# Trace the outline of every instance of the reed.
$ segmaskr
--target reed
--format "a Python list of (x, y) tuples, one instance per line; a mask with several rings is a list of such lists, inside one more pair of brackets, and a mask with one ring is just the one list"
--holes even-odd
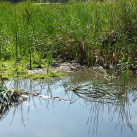
[[(76, 59), (79, 63), (88, 65), (101, 64), (99, 65), (110, 67), (110, 65), (117, 65), (123, 57), (125, 62), (133, 62), (137, 57), (137, 25), (136, 27), (137, 21), (136, 17), (137, 13), (137, 1), (135, 0), (127, 1), (129, 0), (120, 0), (115, 2), (90, 2), (73, 2), (65, 4), (45, 4), (45, 6), (42, 6), (29, 1), (15, 4), (4, 2), (0, 2), (0, 36), (1, 40), (0, 45), (0, 56), (5, 60), (10, 60), (12, 59), (18, 62), (18, 58), (24, 63), (23, 59), (29, 62), (29, 68), (32, 69), (34, 62), (40, 62), (37, 64), (41, 65), (41, 59), (46, 58), (49, 65), (52, 57), (56, 58), (69, 59)], [(49, 46), (48, 43), (50, 43), (50, 55), (48, 50)], [(35, 55), (38, 55), (38, 59), (36, 60)]]
[(47, 48), (48, 46), (47, 51), (47, 74), (48, 72), (50, 64), (51, 66), (52, 60), (52, 53), (53, 49), (52, 49), (51, 45), (47, 44)]

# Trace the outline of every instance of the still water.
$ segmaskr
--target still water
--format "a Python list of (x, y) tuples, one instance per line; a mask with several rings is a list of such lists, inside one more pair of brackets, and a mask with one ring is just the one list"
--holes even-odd
[[(84, 137), (88, 136), (101, 137), (135, 137), (137, 136), (137, 111), (136, 90), (131, 90), (126, 87), (119, 87), (121, 81), (120, 79), (115, 81), (116, 85), (115, 90), (121, 90), (127, 92), (126, 97), (119, 97), (113, 100), (108, 99), (92, 98), (88, 98), (80, 97), (76, 94), (69, 90), (70, 87), (74, 87), (86, 82), (92, 82), (97, 83), (106, 82), (106, 80), (102, 77), (94, 72), (90, 71), (81, 70), (70, 74), (67, 78), (57, 79), (53, 79), (49, 81), (41, 80), (38, 81), (26, 80), (8, 81), (6, 84), (8, 88), (17, 87), (29, 91), (39, 89), (43, 90), (34, 91), (43, 95), (53, 97), (58, 97), (62, 99), (68, 100), (68, 102), (58, 101), (50, 99), (44, 99), (37, 97), (32, 96), (28, 97), (26, 101), (19, 105), (11, 107), (11, 109), (6, 111), (1, 115), (0, 120), (0, 137), (26, 137), (24, 136), (33, 137)], [(135, 86), (137, 79), (129, 76), (130, 86)], [(68, 91), (63, 87), (64, 83), (67, 83), (68, 87)], [(113, 87), (109, 86), (110, 90)]]

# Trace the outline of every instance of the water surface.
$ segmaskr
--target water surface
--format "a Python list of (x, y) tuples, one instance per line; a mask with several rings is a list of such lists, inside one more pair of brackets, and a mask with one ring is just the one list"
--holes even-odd
[[(112, 100), (110, 99), (92, 98), (88, 98), (80, 97), (71, 91), (67, 90), (67, 92), (63, 86), (65, 82), (69, 86), (66, 88), (74, 87), (86, 82), (96, 83), (107, 82), (104, 78), (94, 72), (90, 71), (85, 71), (81, 70), (70, 74), (67, 78), (59, 79), (53, 79), (49, 81), (43, 80), (35, 81), (29, 80), (18, 80), (14, 82), (12, 81), (7, 82), (6, 84), (8, 88), (16, 87), (30, 91), (33, 89), (44, 89), (36, 92), (46, 96), (59, 97), (59, 98), (68, 100), (71, 102), (66, 102), (49, 99), (44, 99), (37, 97), (30, 96), (26, 101), (19, 105), (12, 107), (3, 114), (0, 119), (0, 137), (22, 137), (26, 136), (33, 137), (79, 137), (91, 136), (104, 137), (109, 136), (114, 137), (118, 136), (127, 137), (137, 137), (137, 111), (136, 90), (131, 90), (129, 88), (122, 86), (118, 86), (122, 83), (121, 79), (115, 80), (115, 84), (118, 85), (113, 87), (113, 90), (122, 91), (127, 92), (126, 96), (117, 98)], [(131, 76), (129, 79), (130, 80), (129, 87), (135, 85), (137, 79)], [(108, 89), (112, 90), (111, 85)]]

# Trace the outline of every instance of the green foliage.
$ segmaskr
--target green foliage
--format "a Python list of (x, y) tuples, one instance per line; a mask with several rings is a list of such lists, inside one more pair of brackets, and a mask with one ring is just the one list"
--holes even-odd
[(72, 2), (65, 4), (53, 4), (47, 3), (42, 5), (38, 4), (28, 1), (14, 4), (6, 2), (0, 2), (0, 60), (14, 60), (16, 69), (25, 61), (29, 61), (29, 65), (28, 68), (32, 68), (36, 63), (40, 68), (42, 65), (42, 60), (46, 59), (48, 68), (52, 61), (52, 58), (73, 59), (77, 59), (78, 62), (82, 64), (86, 64), (89, 66), (95, 64), (99, 64), (105, 66), (115, 65), (119, 63), (119, 60), (123, 60), (123, 58), (125, 62), (131, 62), (137, 58), (137, 1), (135, 0), (119, 0), (115, 2), (101, 2), (97, 1), (93, 2), (92, 1), (84, 2)]
[(36, 73), (34, 74), (29, 74), (25, 75), (25, 78), (30, 78), (35, 80), (38, 79), (45, 79), (46, 78), (46, 74), (42, 74)]
[(0, 83), (0, 112), (2, 111), (2, 107), (1, 109), (2, 106), (6, 106), (9, 105), (10, 100), (9, 102), (10, 96), (8, 89), (5, 87)]
[(67, 76), (65, 75), (67, 74), (63, 73), (50, 72), (46, 74), (37, 73), (33, 73), (24, 75), (25, 78), (30, 78), (35, 80), (38, 79), (51, 79), (53, 77), (58, 77)]
[(52, 77), (65, 76), (66, 76), (66, 73), (58, 73), (54, 72), (50, 72), (46, 74), (48, 75), (46, 76)]

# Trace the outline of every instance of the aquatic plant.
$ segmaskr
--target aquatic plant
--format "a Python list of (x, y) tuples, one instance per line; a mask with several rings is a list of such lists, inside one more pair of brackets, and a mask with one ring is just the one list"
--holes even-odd
[[(15, 102), (13, 101), (19, 101), (15, 99), (17, 98), (15, 97), (17, 97), (21, 96), (17, 94), (19, 93), (18, 92), (13, 90), (8, 90), (1, 82), (0, 84), (0, 113), (4, 111), (6, 108), (10, 108), (11, 103)], [(15, 95), (16, 93), (17, 95)]]
[(7, 103), (8, 103), (8, 89), (7, 91), (6, 87), (3, 86), (1, 82), (0, 84), (0, 103), (4, 104)]
[(52, 60), (52, 50), (50, 49), (50, 45), (48, 45), (47, 58), (47, 74), (48, 72), (50, 64), (51, 66)]

